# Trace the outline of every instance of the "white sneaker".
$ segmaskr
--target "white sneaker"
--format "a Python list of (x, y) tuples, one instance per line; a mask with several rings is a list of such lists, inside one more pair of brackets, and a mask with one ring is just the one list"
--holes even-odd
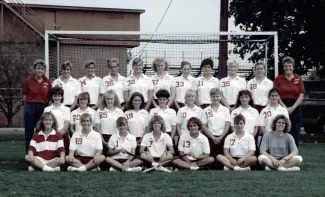
[(61, 171), (61, 170), (60, 166), (56, 166), (58, 167), (54, 167), (53, 170), (54, 171)]
[(192, 166), (191, 165), (190, 170), (198, 170), (200, 168), (197, 166)]
[(72, 166), (69, 166), (67, 169), (67, 171), (78, 171), (78, 169)]
[(28, 166), (28, 171), (35, 171), (35, 170), (32, 166)]
[(162, 166), (158, 166), (158, 167), (154, 169), (158, 171), (169, 172), (169, 173), (172, 171)]
[(118, 170), (116, 168), (112, 167), (110, 167), (109, 171), (113, 172), (117, 172)]
[(265, 171), (272, 171), (272, 169), (267, 166), (265, 166)]
[(225, 171), (229, 171), (230, 169), (228, 167), (224, 166), (223, 169)]
[(300, 167), (290, 167), (292, 168), (287, 168), (287, 171), (300, 171)]
[(285, 168), (281, 166), (277, 168), (277, 171), (287, 171), (287, 168)]
[(131, 172), (138, 172), (142, 171), (142, 169), (139, 165), (139, 167), (135, 167), (131, 168), (132, 167), (126, 168), (122, 171)]
[(94, 168), (89, 171), (101, 171), (100, 167), (96, 167), (98, 168)]
[(234, 171), (242, 171), (242, 168), (238, 167), (240, 166), (235, 166), (234, 169)]
[(153, 167), (157, 167), (159, 164), (160, 163), (154, 162), (152, 164)]

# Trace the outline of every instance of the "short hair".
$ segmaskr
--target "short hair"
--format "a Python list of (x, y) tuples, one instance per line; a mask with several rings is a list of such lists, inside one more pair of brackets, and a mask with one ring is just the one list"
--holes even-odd
[(244, 125), (245, 123), (245, 117), (241, 114), (240, 114), (234, 117), (234, 124), (238, 124), (240, 122), (238, 121), (243, 121)]
[(187, 125), (187, 129), (190, 130), (190, 123), (194, 123), (194, 124), (198, 125), (200, 131), (202, 127), (202, 123), (200, 119), (196, 117), (192, 117), (188, 120)]
[(214, 64), (213, 60), (210, 58), (206, 58), (202, 60), (200, 67), (202, 70), (202, 67), (206, 65), (210, 65), (212, 69), (214, 65)]
[(152, 68), (154, 71), (155, 72), (157, 72), (157, 64), (162, 63), (166, 64), (165, 65), (165, 70), (166, 72), (169, 68), (169, 65), (166, 59), (164, 58), (157, 58), (153, 61)]
[(93, 123), (92, 117), (89, 113), (85, 113), (81, 115), (80, 118), (80, 122), (84, 121), (84, 119), (89, 118), (92, 124), (92, 121)]
[(216, 88), (212, 88), (210, 91), (210, 97), (214, 95), (218, 95), (222, 96), (222, 91), (220, 89)]
[(228, 59), (227, 64), (228, 67), (232, 65), (235, 65), (237, 68), (238, 70), (238, 65), (237, 61), (233, 60), (229, 60)]
[(102, 101), (102, 106), (103, 106), (107, 107), (106, 102), (106, 100), (109, 94), (111, 94), (113, 96), (114, 100), (114, 106), (118, 108), (121, 108), (120, 102), (118, 97), (115, 91), (111, 89), (112, 90), (109, 90), (103, 94), (102, 100), (103, 102)]
[(287, 56), (283, 58), (282, 61), (282, 63), (283, 67), (285, 63), (289, 63), (293, 65), (294, 68), (295, 66), (295, 61), (292, 57), (288, 56)]
[(290, 121), (286, 116), (282, 115), (277, 115), (273, 120), (271, 126), (272, 131), (276, 131), (276, 122), (281, 119), (284, 120), (286, 125), (285, 124), (285, 128), (283, 132), (284, 133), (286, 133), (290, 131), (291, 127), (291, 123)]
[(62, 97), (61, 102), (62, 104), (64, 100), (63, 95), (64, 97), (64, 92), (63, 88), (59, 87), (60, 86), (56, 86), (52, 88), (51, 92), (51, 96), (50, 98), (51, 102), (54, 102), (52, 97), (55, 95), (61, 95)]
[(45, 118), (50, 116), (51, 117), (53, 122), (52, 127), (52, 129), (56, 130), (58, 129), (58, 125), (57, 120), (54, 115), (54, 114), (50, 112), (46, 112), (44, 113), (43, 113), (39, 120), (37, 128), (39, 131), (43, 131), (45, 130), (44, 121)]
[(161, 89), (157, 91), (156, 96), (158, 98), (165, 98), (169, 99), (170, 95), (170, 94), (167, 90), (163, 89)]
[(191, 95), (194, 95), (196, 99), (196, 94), (195, 90), (191, 89), (190, 89), (186, 91), (185, 96), (185, 104), (187, 104), (186, 100), (186, 96), (187, 97)]
[(143, 63), (142, 59), (138, 58), (135, 58), (132, 62), (132, 67), (140, 62)]
[(153, 131), (153, 123), (157, 121), (158, 122), (160, 122), (161, 126), (162, 124), (161, 131), (165, 133), (166, 131), (166, 127), (164, 119), (159, 115), (154, 115), (150, 120), (148, 126), (148, 131), (151, 132)]
[(45, 69), (46, 69), (46, 65), (44, 60), (40, 59), (36, 59), (34, 63), (33, 64), (34, 69), (37, 69), (35, 68), (39, 65), (43, 67)]
[(114, 63), (116, 63), (117, 66), (120, 67), (120, 63), (118, 58), (111, 58), (113, 59), (109, 59), (107, 62), (108, 67), (109, 67)]
[(272, 88), (268, 93), (268, 97), (270, 97), (272, 93), (276, 92), (277, 93), (280, 95), (280, 90), (277, 88)]
[(181, 65), (181, 70), (185, 65), (189, 65), (190, 69), (191, 67), (191, 66), (190, 62), (186, 61), (182, 61), (180, 67)]
[(266, 68), (266, 66), (264, 62), (263, 61), (259, 61), (255, 63), (254, 68), (255, 68), (255, 70), (258, 65), (262, 65), (265, 70)]
[(87, 92), (82, 92), (84, 93), (80, 93), (78, 96), (77, 100), (77, 104), (81, 104), (79, 103), (79, 99), (87, 99), (88, 101), (87, 105), (89, 105), (90, 101), (90, 94)]
[(88, 60), (90, 61), (86, 61), (84, 65), (85, 70), (86, 69), (89, 68), (90, 65), (94, 65), (94, 69), (96, 66), (96, 62), (93, 60)]
[(68, 68), (70, 68), (71, 71), (72, 69), (72, 64), (68, 61), (66, 61), (62, 63), (60, 69), (60, 71), (65, 70)]
[(142, 94), (138, 92), (134, 92), (131, 96), (127, 104), (127, 110), (133, 110), (134, 108), (134, 107), (132, 103), (133, 101), (136, 96), (140, 97), (141, 101), (140, 109), (143, 109), (145, 106), (144, 98)]
[(128, 122), (126, 118), (124, 117), (119, 117), (116, 121), (116, 125), (117, 127), (125, 125), (128, 126)]
[(241, 106), (240, 97), (243, 95), (248, 95), (250, 99), (249, 104), (251, 106), (253, 106), (254, 102), (252, 97), (252, 93), (248, 90), (243, 90), (239, 91), (237, 98), (236, 104), (236, 108), (240, 106)]

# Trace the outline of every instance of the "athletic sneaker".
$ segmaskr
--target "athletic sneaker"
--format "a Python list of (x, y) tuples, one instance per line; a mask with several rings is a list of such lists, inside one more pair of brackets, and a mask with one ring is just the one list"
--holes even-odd
[(96, 167), (98, 168), (94, 168), (89, 171), (101, 171), (100, 167)]
[(190, 170), (197, 170), (201, 167), (196, 166), (192, 166), (191, 165)]
[(113, 172), (117, 172), (118, 170), (116, 168), (112, 167), (110, 167), (109, 171)]
[(154, 169), (158, 171), (169, 172), (169, 173), (172, 172), (168, 169), (162, 166), (159, 166)]
[(272, 169), (267, 166), (265, 166), (265, 171), (272, 171)]
[(126, 168), (122, 171), (131, 172), (138, 172), (142, 171), (142, 168), (140, 167), (132, 167), (134, 168), (128, 167), (130, 168)]
[(287, 168), (287, 171), (300, 171), (300, 167), (290, 167), (292, 168)]
[(78, 169), (72, 166), (69, 166), (67, 169), (67, 171), (78, 171)]
[(152, 164), (153, 167), (157, 167), (159, 164), (160, 163), (154, 162)]
[(35, 171), (35, 170), (32, 166), (28, 166), (28, 171)]
[(61, 171), (61, 170), (60, 166), (56, 166), (58, 167), (54, 167), (53, 170), (54, 171)]
[(277, 171), (287, 171), (287, 168), (285, 168), (281, 166), (277, 168)]
[(230, 169), (228, 167), (224, 166), (223, 169), (225, 171), (229, 171)]

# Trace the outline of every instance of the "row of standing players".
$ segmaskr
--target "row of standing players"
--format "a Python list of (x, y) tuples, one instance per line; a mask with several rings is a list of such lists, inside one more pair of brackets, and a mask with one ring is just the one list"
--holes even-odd
[[(43, 89), (50, 89), (49, 86), (51, 86), (43, 75), (45, 65), (40, 62), (36, 62), (34, 65), (35, 71), (35, 75), (25, 81), (24, 86), (24, 96), (27, 102), (26, 108), (25, 121), (27, 122), (27, 126), (36, 120), (28, 121), (28, 118), (30, 118), (31, 112), (37, 112), (37, 110), (42, 111), (42, 107), (48, 102), (35, 102), (35, 100), (39, 99), (43, 101), (42, 99), (46, 100), (46, 93), (40, 94), (38, 93), (47, 92)], [(283, 62), (285, 74), (280, 76), (276, 79), (275, 84), (277, 84), (280, 89), (280, 95), (288, 90), (287, 86), (289, 86), (290, 90), (294, 91), (296, 95), (298, 90), (299, 94), (298, 99), (290, 98), (292, 99), (278, 99), (283, 106), (288, 109), (284, 110), (291, 113), (296, 111), (299, 116), (299, 104), (301, 95), (303, 96), (304, 89), (303, 88), (303, 84), (300, 78), (292, 72), (294, 67), (294, 62), (292, 58), (287, 57), (283, 59)], [(255, 66), (256, 72), (256, 76), (253, 80), (256, 84), (252, 83), (248, 87), (249, 91), (246, 91), (246, 97), (249, 96), (249, 108), (242, 106), (238, 101), (242, 101), (238, 99), (236, 107), (242, 107), (240, 113), (244, 114), (244, 111), (252, 113), (252, 102), (255, 95), (259, 95), (257, 97), (260, 101), (263, 97), (262, 92), (266, 92), (266, 89), (270, 88), (269, 82), (264, 75), (265, 71), (264, 63), (257, 63)], [(196, 81), (194, 84), (197, 84), (196, 88), (193, 86), (193, 82), (190, 82), (189, 89), (194, 88), (197, 92), (199, 98), (207, 97), (205, 93), (204, 95), (204, 91), (209, 90), (208, 81), (215, 81), (210, 73), (213, 66), (213, 62), (209, 59), (204, 59), (201, 66), (203, 72), (202, 81)], [(221, 80), (220, 84), (222, 84), (221, 89), (222, 93), (221, 98), (227, 97), (227, 93), (235, 91), (234, 84), (240, 80), (236, 73), (238, 66), (235, 62), (231, 62), (228, 67), (229, 73), (228, 77), (229, 81), (225, 81)], [(160, 76), (159, 75), (159, 68), (166, 74), (161, 79), (153, 83), (158, 83), (162, 82), (164, 78), (172, 77), (166, 73), (166, 64), (165, 60), (161, 59), (157, 59), (154, 63), (154, 69), (157, 73), (156, 77)], [(136, 86), (136, 82), (143, 78), (149, 79), (142, 74), (142, 62), (139, 60), (135, 60), (133, 67), (134, 71), (132, 77), (139, 80), (130, 83)], [(273, 115), (274, 116), (272, 109), (275, 113), (280, 106), (279, 104), (271, 106), (272, 102), (269, 102), (267, 107), (271, 110), (263, 113), (266, 118)], [(189, 74), (190, 66), (187, 62), (186, 64), (182, 64), (182, 69), (183, 75), (179, 77), (185, 80), (191, 77), (185, 74)], [(112, 77), (114, 68), (116, 73), (119, 64), (115, 62), (118, 60), (111, 60), (109, 63), (109, 67), (111, 68), (111, 72), (109, 76)], [(148, 88), (147, 92), (143, 97), (142, 104), (145, 104), (144, 108), (150, 107), (151, 102), (145, 102), (145, 95), (149, 97), (151, 90)], [(168, 92), (172, 93), (170, 94), (167, 100), (166, 98), (168, 107), (174, 103), (171, 101), (173, 97), (172, 95), (174, 91), (173, 90), (174, 87), (171, 87)], [(176, 86), (177, 93), (179, 88), (185, 90), (185, 81), (183, 84), (179, 81)], [(220, 136), (214, 134), (212, 130), (209, 132), (213, 135), (207, 135), (213, 140), (220, 139)], [(66, 72), (71, 69), (71, 64), (70, 66), (63, 68), (66, 63), (62, 65), (62, 75), (60, 78), (64, 76), (64, 69)], [(232, 105), (229, 106), (230, 101), (225, 98), (223, 102), (228, 107), (234, 112)], [(180, 102), (174, 102), (176, 109), (179, 109), (180, 105), (187, 105), (184, 99), (184, 103)], [(92, 75), (94, 68), (94, 64), (89, 64), (89, 61), (86, 65), (86, 69), (87, 68), (91, 67), (90, 70), (92, 69)], [(285, 102), (290, 101), (293, 106), (289, 108), (290, 104), (286, 106), (281, 103), (283, 101)], [(256, 135), (258, 130), (253, 126), (253, 130), (249, 129), (252, 133)], [(138, 67), (138, 71), (141, 70), (141, 75), (136, 77), (137, 69)], [(200, 99), (198, 99), (202, 107), (209, 105), (204, 103), (200, 102)], [(206, 76), (207, 72), (210, 76), (210, 79), (207, 81)], [(293, 128), (298, 126), (292, 120)], [(155, 107), (157, 104), (157, 100), (152, 101)], [(223, 88), (229, 88), (228, 91), (223, 91), (222, 87)], [(123, 92), (132, 93), (131, 89)], [(268, 97), (269, 96), (273, 97), (272, 95), (267, 95), (266, 102), (268, 102)], [(195, 109), (193, 108), (186, 106), (188, 110)], [(27, 138), (26, 147), (27, 149), (29, 142)], [(131, 113), (128, 118), (133, 117), (133, 113)], [(283, 97), (290, 95), (287, 92), (287, 95), (283, 94)], [(185, 115), (187, 118), (186, 113), (178, 113)], [(177, 130), (181, 132), (182, 127)], [(64, 84), (59, 85), (65, 88)], [(254, 96), (249, 95), (250, 91), (253, 95)], [(278, 78), (280, 82), (276, 83)], [(146, 82), (149, 84), (151, 80)], [(277, 95), (279, 95), (279, 91), (277, 91)], [(187, 130), (185, 125), (183, 128)], [(201, 86), (202, 91), (199, 90)], [(235, 78), (233, 75), (235, 72)], [(84, 84), (88, 84), (85, 81)], [(89, 100), (91, 101), (91, 95)], [(256, 107), (259, 109), (262, 107)], [(135, 115), (134, 117), (140, 117)], [(141, 84), (140, 86), (139, 91), (141, 88)], [(114, 67), (114, 62), (116, 65)], [(105, 84), (110, 84), (109, 82)], [(164, 88), (167, 90), (169, 88)], [(246, 117), (251, 117), (250, 115)], [(251, 80), (248, 84), (250, 84)], [(271, 99), (269, 101), (273, 101)], [(234, 115), (237, 113), (233, 113)], [(247, 124), (251, 126), (253, 125)], [(208, 128), (212, 129), (212, 127)], [(301, 112), (300, 117), (301, 119)], [(66, 98), (66, 96), (63, 97)], [(297, 114), (296, 117), (297, 120)]]

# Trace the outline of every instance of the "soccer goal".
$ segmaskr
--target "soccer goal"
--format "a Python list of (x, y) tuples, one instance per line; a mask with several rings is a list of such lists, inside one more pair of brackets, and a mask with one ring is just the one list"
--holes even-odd
[(160, 57), (166, 58), (169, 63), (169, 73), (175, 76), (179, 74), (180, 64), (184, 60), (192, 63), (192, 76), (198, 76), (201, 61), (206, 58), (211, 58), (214, 62), (214, 75), (221, 77), (221, 69), (226, 67), (226, 60), (236, 60), (239, 65), (239, 75), (248, 79), (253, 76), (253, 66), (256, 61), (262, 61), (266, 64), (269, 78), (272, 78), (278, 75), (278, 41), (277, 32), (223, 32), (201, 33), (155, 33), (100, 31), (45, 31), (45, 58), (46, 62), (50, 67), (47, 71), (47, 75), (54, 78), (59, 75), (59, 64), (68, 60), (81, 69), (73, 69), (74, 75), (82, 75), (82, 70), (80, 66), (87, 60), (94, 60), (97, 62), (96, 69), (99, 76), (108, 74), (107, 60), (114, 57), (119, 58), (122, 65), (120, 69), (120, 73), (127, 75), (132, 72), (132, 60), (135, 58), (141, 58), (144, 63), (144, 72), (149, 76), (153, 74), (151, 66), (155, 58)]

